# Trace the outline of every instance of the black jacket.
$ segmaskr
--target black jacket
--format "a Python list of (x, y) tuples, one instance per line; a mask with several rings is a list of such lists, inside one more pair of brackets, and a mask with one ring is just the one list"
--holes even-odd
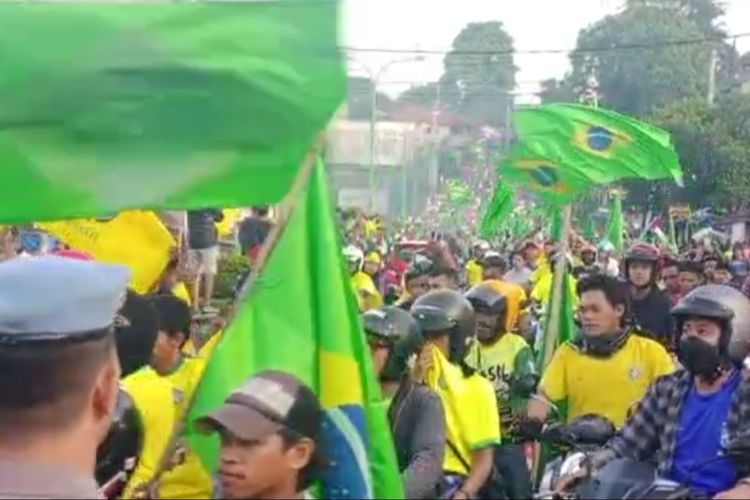
[(673, 343), (674, 334), (672, 317), (670, 313), (671, 308), (671, 304), (667, 296), (655, 286), (649, 293), (644, 299), (636, 300), (631, 297), (631, 316), (634, 322), (633, 327), (644, 333), (651, 335), (656, 340), (666, 346), (670, 347)]
[(406, 499), (435, 498), (443, 473), (443, 464), (446, 442), (445, 419), (443, 407), (438, 395), (426, 386), (416, 384), (406, 379), (401, 385), (390, 407), (388, 414), (395, 446), (399, 468), (402, 475)]

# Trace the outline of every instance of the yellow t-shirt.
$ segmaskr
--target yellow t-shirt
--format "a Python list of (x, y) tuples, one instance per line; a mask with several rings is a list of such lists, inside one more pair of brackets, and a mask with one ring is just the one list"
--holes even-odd
[(500, 422), (495, 394), (491, 383), (478, 373), (465, 378), (460, 368), (449, 363), (437, 348), (433, 348), (433, 370), (426, 378), (427, 383), (440, 397), (444, 407), (446, 422), (446, 439), (452, 443), (463, 459), (458, 458), (450, 447), (446, 445), (443, 469), (446, 471), (464, 475), (469, 473), (464, 463), (472, 465), (472, 452), (500, 444)]
[[(530, 297), (536, 301), (544, 307), (548, 305), (552, 292), (553, 274), (550, 272), (542, 275), (533, 287)], [(572, 297), (572, 306), (575, 310), (578, 307), (577, 282), (571, 275), (568, 275), (567, 284), (569, 288), (570, 297)]]
[(541, 391), (552, 401), (568, 400), (568, 422), (586, 413), (593, 413), (609, 418), (619, 429), (625, 421), (629, 407), (641, 400), (649, 386), (659, 377), (670, 373), (675, 369), (672, 360), (662, 345), (639, 335), (632, 334), (623, 347), (609, 358), (598, 358), (581, 353), (572, 345), (568, 343), (560, 346), (555, 353), (545, 371), (540, 384)]
[[(160, 498), (186, 499), (199, 498), (210, 498), (212, 494), (212, 481), (210, 475), (204, 468), (199, 458), (188, 446), (187, 441), (181, 440), (179, 447), (184, 457), (180, 464), (175, 466), (163, 475), (160, 482), (159, 493)], [(177, 419), (181, 417), (185, 411), (205, 368), (205, 360), (201, 358), (186, 358), (172, 373), (163, 377), (171, 384), (172, 392), (171, 400)]]
[(466, 263), (465, 268), (466, 277), (467, 285), (470, 287), (474, 286), (482, 282), (483, 278), (483, 268), (475, 259), (471, 259)]
[(479, 342), (473, 342), (466, 359), (467, 364), (478, 371), (492, 383), (497, 394), (507, 391), (508, 387), (504, 377), (512, 374), (515, 369), (515, 361), (518, 354), (524, 349), (529, 347), (528, 343), (519, 335), (512, 333), (505, 333), (496, 342), (490, 345), (486, 345)]
[(125, 377), (121, 382), (122, 387), (132, 398), (141, 418), (144, 433), (141, 453), (136, 467), (123, 493), (124, 498), (132, 497), (134, 489), (148, 482), (153, 476), (172, 433), (175, 422), (174, 408), (172, 404), (172, 385), (150, 368), (144, 368)]

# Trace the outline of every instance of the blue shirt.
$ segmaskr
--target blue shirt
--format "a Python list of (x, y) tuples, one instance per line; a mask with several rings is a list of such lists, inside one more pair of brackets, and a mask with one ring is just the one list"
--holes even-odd
[(704, 462), (720, 455), (727, 443), (726, 422), (734, 393), (740, 382), (739, 372), (735, 370), (719, 391), (711, 394), (699, 394), (693, 385), (686, 396), (681, 409), (673, 464), (669, 479), (682, 483), (690, 479), (690, 486), (702, 493), (712, 495), (733, 487), (737, 479), (737, 471), (731, 458), (726, 458), (701, 466)]

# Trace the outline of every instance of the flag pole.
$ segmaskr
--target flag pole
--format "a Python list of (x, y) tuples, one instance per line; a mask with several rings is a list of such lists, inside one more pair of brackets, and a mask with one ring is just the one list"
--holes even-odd
[[(559, 251), (554, 270), (552, 294), (550, 301), (550, 312), (545, 329), (545, 342), (543, 346), (543, 356), (540, 368), (540, 374), (549, 363), (557, 346), (557, 340), (559, 333), (559, 321), (562, 309), (563, 286), (567, 286), (565, 271), (571, 228), (572, 205), (568, 204), (563, 207), (563, 225)], [(533, 470), (533, 479), (538, 477), (541, 458), (541, 446), (538, 442), (534, 451)]]
[[(280, 204), (279, 216), (259, 250), (255, 265), (241, 286), (235, 298), (227, 318), (226, 327), (214, 335), (222, 335), (231, 322), (236, 316), (244, 300), (251, 291), (265, 267), (269, 258), (288, 225), (293, 210), (303, 194), (308, 184), (324, 142), (324, 138), (321, 134), (311, 146), (303, 160), (289, 191)], [(146, 492), (149, 498), (158, 498), (158, 487), (161, 476), (172, 467), (172, 460), (186, 425), (187, 418), (194, 403), (195, 397), (203, 380), (203, 373), (191, 395), (183, 413), (178, 418), (171, 433), (170, 438), (161, 456), (156, 469), (151, 479), (142, 486), (136, 486), (136, 491)]]
[(558, 258), (555, 263), (553, 285), (550, 307), (550, 313), (548, 323), (545, 328), (545, 336), (544, 353), (542, 367), (543, 369), (549, 363), (556, 347), (557, 341), (559, 321), (562, 305), (562, 293), (565, 279), (565, 268), (569, 246), (569, 241), (571, 229), (571, 204), (567, 204), (563, 209), (563, 225)]

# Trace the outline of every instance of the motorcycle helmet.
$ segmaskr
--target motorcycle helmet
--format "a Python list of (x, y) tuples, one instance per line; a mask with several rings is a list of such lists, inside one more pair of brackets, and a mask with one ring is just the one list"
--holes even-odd
[(639, 242), (632, 245), (624, 257), (624, 267), (625, 277), (629, 280), (628, 274), (631, 263), (636, 262), (644, 262), (652, 265), (652, 269), (650, 280), (651, 284), (656, 282), (659, 273), (660, 253), (657, 247), (646, 243)]
[(484, 316), (488, 316), (495, 319), (488, 324), (478, 319), (476, 325), (477, 329), (476, 333), (479, 340), (484, 342), (488, 341), (492, 341), (501, 333), (507, 330), (508, 302), (507, 297), (494, 287), (487, 280), (471, 288), (464, 296), (472, 306), (475, 312)]
[(361, 270), (364, 259), (364, 254), (361, 249), (354, 245), (347, 245), (343, 250), (343, 254), (347, 263), (350, 272), (355, 272)]
[(406, 311), (397, 307), (385, 306), (367, 312), (361, 315), (364, 330), (368, 338), (373, 337), (379, 341), (388, 345), (389, 349), (389, 354), (379, 379), (385, 381), (398, 382), (409, 370), (409, 362), (411, 357), (417, 355), (423, 343), (423, 339), (420, 327), (416, 320)]
[(435, 334), (448, 333), (450, 350), (449, 355), (449, 361), (453, 363), (463, 362), (475, 330), (475, 315), (472, 306), (460, 293), (453, 290), (442, 289), (430, 292), (422, 296), (413, 303), (411, 310), (411, 314), (418, 322), (425, 338)]
[(745, 359), (750, 352), (750, 300), (739, 291), (729, 286), (723, 285), (704, 285), (694, 289), (679, 301), (671, 311), (676, 323), (678, 342), (681, 336), (684, 323), (690, 316), (695, 316), (714, 319), (721, 325), (721, 336), (719, 346), (719, 352), (722, 357), (737, 367), (741, 367)]
[(108, 434), (97, 450), (95, 476), (98, 484), (106, 489), (105, 493), (107, 498), (114, 498), (119, 497), (132, 472), (135, 468), (142, 448), (143, 428), (140, 415), (131, 396), (121, 388), (118, 394), (117, 400)]

